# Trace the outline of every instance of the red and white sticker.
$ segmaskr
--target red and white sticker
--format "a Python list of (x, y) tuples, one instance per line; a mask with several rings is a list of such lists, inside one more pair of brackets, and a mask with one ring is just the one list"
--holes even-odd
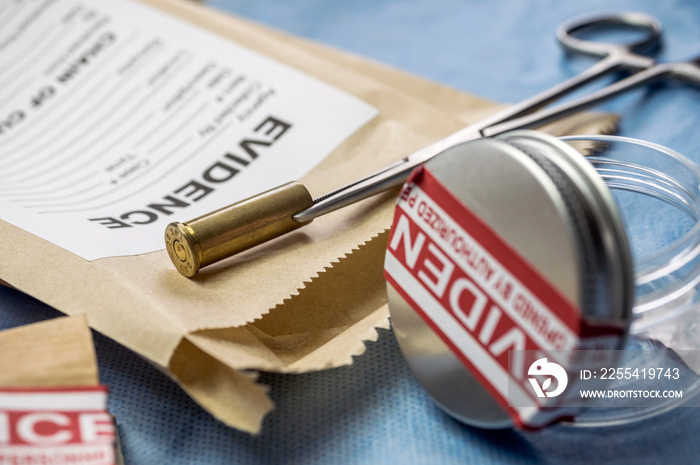
[(50, 465), (54, 464), (109, 465), (115, 464), (115, 428), (113, 420), (106, 409), (107, 388), (102, 387), (80, 387), (76, 388), (0, 389), (0, 465), (31, 465), (35, 464)]
[(585, 348), (612, 349), (619, 339), (619, 328), (592, 328), (581, 321), (579, 309), (481, 219), (457, 198), (427, 169), (423, 167), (413, 172), (398, 200), (385, 261), (385, 278), (437, 334), (499, 403), (512, 417), (516, 425), (527, 428), (538, 428), (563, 418), (570, 418), (574, 410), (560, 404), (563, 398), (538, 397), (528, 377), (528, 369), (534, 361), (527, 354), (538, 354), (565, 365), (566, 361), (558, 359), (563, 351)]

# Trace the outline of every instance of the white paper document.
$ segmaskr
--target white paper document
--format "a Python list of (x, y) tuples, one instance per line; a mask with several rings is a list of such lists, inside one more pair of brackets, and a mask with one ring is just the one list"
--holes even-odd
[(377, 111), (365, 102), (259, 54), (131, 0), (102, 0), (97, 3), (73, 0), (0, 0), (0, 218), (90, 260), (112, 256), (139, 254), (164, 249), (163, 230), (171, 221), (184, 221), (303, 176), (350, 135), (374, 117)]

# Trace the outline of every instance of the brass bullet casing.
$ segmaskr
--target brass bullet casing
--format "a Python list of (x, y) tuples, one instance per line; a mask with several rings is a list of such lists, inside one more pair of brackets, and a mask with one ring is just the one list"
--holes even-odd
[(207, 214), (184, 223), (175, 222), (168, 225), (165, 231), (165, 243), (170, 259), (181, 274), (187, 277), (194, 277), (201, 268), (231, 256), (276, 237), (284, 234), (311, 222), (298, 222), (293, 219), (293, 215), (313, 205), (313, 199), (308, 191), (301, 183), (291, 182)]

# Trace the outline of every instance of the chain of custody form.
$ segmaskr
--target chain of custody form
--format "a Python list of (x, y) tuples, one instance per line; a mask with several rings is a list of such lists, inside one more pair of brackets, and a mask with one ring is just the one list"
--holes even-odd
[(302, 177), (337, 146), (376, 115), (378, 111), (361, 100), (269, 58), (131, 0), (104, 0), (97, 3), (73, 0), (0, 0), (0, 218), (89, 260), (113, 256), (142, 254), (163, 248), (162, 232), (168, 222), (192, 218), (272, 187)]

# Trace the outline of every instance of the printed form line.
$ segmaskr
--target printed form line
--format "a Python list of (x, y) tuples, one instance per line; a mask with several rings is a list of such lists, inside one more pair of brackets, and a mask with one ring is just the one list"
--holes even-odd
[[(69, 34), (71, 26), (68, 26), (68, 31), (57, 30), (56, 32), (62, 35), (58, 40), (51, 40), (54, 39), (51, 35), (47, 35), (42, 38), (49, 41), (48, 46), (46, 50), (42, 50), (31, 48), (34, 52), (26, 55), (23, 60), (26, 63), (19, 62), (21, 66), (21, 69), (0, 84), (0, 89), (5, 88), (9, 85), (10, 82), (21, 80), (23, 75), (29, 70), (37, 65), (42, 59), (47, 57)], [(38, 55), (38, 59), (34, 57)]]
[[(160, 89), (164, 89), (167, 85), (169, 83), (185, 69), (189, 65), (193, 58), (189, 57), (180, 67), (173, 70), (173, 74), (168, 77), (165, 82), (160, 84)], [(142, 138), (133, 145), (133, 149), (138, 149), (143, 143), (150, 139), (153, 132), (151, 132), (147, 134)], [(168, 121), (167, 118), (155, 129), (159, 130), (162, 124), (167, 124)]]
[[(31, 25), (32, 31), (38, 31), (38, 36), (33, 38), (37, 40), (26, 48), (19, 45), (24, 40), (31, 40), (31, 35), (26, 34), (27, 30), (22, 32), (22, 37), (16, 38), (11, 45), (18, 46), (20, 49), (18, 53), (11, 57), (4, 57), (8, 63), (14, 63), (14, 64), (3, 69), (3, 74), (0, 74), (0, 77), (4, 77), (9, 71), (27, 58), (26, 50), (30, 50), (33, 51), (37, 49), (37, 42), (40, 43), (50, 37), (43, 33), (47, 27), (40, 24), (44, 21), (52, 21), (50, 15), (44, 15)], [(43, 2), (45, 3), (34, 11), (38, 11), (45, 7), (47, 2)], [(23, 21), (17, 21), (18, 25)], [(4, 25), (0, 25), (0, 31), (3, 26)], [(19, 28), (15, 30), (19, 33)], [(12, 32), (11, 34), (7, 37), (12, 37)]]
[(21, 2), (18, 7), (16, 3), (14, 7), (15, 9), (14, 13), (13, 15), (10, 11), (10, 15), (3, 20), (0, 20), (0, 28), (2, 28), (18, 14), (19, 14), (26, 4), (26, 2)]
[[(160, 124), (156, 131), (154, 131), (150, 134), (153, 136), (157, 135), (162, 129), (166, 129), (176, 123), (173, 119), (189, 107), (192, 103), (196, 103), (195, 100), (200, 92), (196, 90), (186, 101), (182, 102), (176, 110), (171, 113), (163, 123), (166, 124)], [(170, 131), (165, 137), (161, 139), (149, 149), (145, 151), (150, 154), (151, 154), (159, 148), (163, 146), (167, 140), (171, 138), (174, 134), (174, 131)], [(192, 119), (194, 119), (202, 109), (201, 108), (197, 110), (193, 114), (185, 118), (184, 124), (178, 125), (178, 129), (180, 129)], [(205, 102), (204, 106), (205, 108), (209, 105)]]
[[(93, 190), (99, 187), (104, 183), (100, 182), (92, 185), (75, 193), (60, 197), (55, 198), (55, 200), (60, 200), (85, 193)], [(53, 205), (28, 205), (23, 208), (32, 208), (49, 207)], [(11, 200), (11, 202), (17, 202), (17, 200)], [(32, 200), (35, 201), (37, 200)]]
[[(92, 125), (59, 149), (38, 162), (41, 162), (59, 155), (66, 149), (74, 144), (76, 140), (80, 140), (97, 128), (101, 126), (106, 126), (107, 133), (118, 129), (123, 123), (125, 119), (134, 117), (132, 113), (127, 113), (116, 126), (111, 126), (107, 127), (103, 118), (96, 117), (93, 110), (95, 105), (85, 113), (92, 114), (92, 118), (96, 120), (96, 123)], [(125, 100), (117, 95), (112, 96), (111, 100), (117, 99), (117, 104), (105, 112), (110, 115), (110, 117), (117, 114), (123, 105), (126, 105), (131, 99), (137, 95), (138, 88), (134, 87), (128, 92), (128, 96)], [(31, 177), (18, 180), (15, 181), (20, 184), (25, 179), (32, 179), (53, 171), (55, 165), (49, 167), (45, 170), (37, 173), (32, 173)], [(152, 93), (145, 99), (136, 104), (133, 109), (137, 109), (143, 106), (164, 88)], [(91, 141), (94, 142), (101, 142), (101, 135), (99, 135)], [(21, 169), (11, 173), (7, 173), (5, 178), (23, 170)], [(124, 81), (116, 83), (114, 87), (123, 86)], [(96, 106), (103, 106), (105, 101), (98, 101)], [(127, 81), (132, 79), (139, 74), (134, 74), (125, 80)], [(55, 145), (58, 141), (52, 140), (49, 145)], [(91, 145), (83, 146), (83, 150), (89, 148)], [(44, 185), (53, 181), (48, 181), (41, 184)], [(77, 156), (70, 160), (75, 161)], [(37, 150), (37, 155), (42, 150)], [(65, 163), (58, 164), (65, 166)]]
[[(53, 213), (57, 213), (76, 212), (93, 210), (99, 208), (110, 205), (119, 201), (130, 197), (144, 189), (150, 187), (149, 185), (145, 185), (139, 190), (127, 194), (119, 199), (94, 207), (81, 209), (69, 210), (47, 211), (39, 212), (40, 214)], [(76, 205), (89, 202), (105, 196), (112, 193), (120, 191), (125, 187), (135, 181), (141, 178), (151, 171), (146, 171), (121, 184), (116, 188), (102, 195), (80, 202), (73, 203)], [(192, 141), (192, 136), (190, 136), (160, 160), (152, 165), (151, 164), (152, 169), (156, 167), (166, 160), (180, 151)], [(181, 163), (175, 164), (175, 168), (191, 157), (185, 157)], [(160, 179), (158, 179), (151, 182), (155, 182)]]
[[(109, 206), (119, 202), (139, 193), (151, 187), (151, 185), (167, 177), (186, 162), (195, 159), (198, 154), (216, 140), (228, 131), (228, 128), (234, 123), (231, 121), (220, 128), (220, 132), (212, 137), (199, 147), (185, 157), (177, 163), (172, 165), (169, 169), (165, 171), (158, 177), (154, 179), (147, 185), (143, 185), (138, 189), (124, 196), (110, 202), (87, 208), (70, 210), (50, 211), (38, 212), (42, 214), (76, 212), (90, 211)], [(156, 166), (166, 159), (164, 158), (153, 166)], [(171, 154), (165, 156), (167, 157)]]
[[(124, 83), (138, 76), (138, 74), (134, 74), (116, 83), (104, 93), (110, 96), (107, 100), (99, 100), (91, 107), (82, 112), (78, 106), (75, 119), (84, 118), (88, 116), (95, 119), (95, 114), (99, 108), (120, 97), (117, 95), (113, 95), (113, 90), (122, 87)], [(61, 139), (56, 140), (55, 139), (49, 141), (42, 146), (33, 149), (34, 153), (38, 154), (61, 141)], [(149, 101), (162, 91), (165, 90), (165, 86), (161, 86), (158, 90), (151, 92), (145, 99), (140, 102), (140, 106), (144, 106)], [(97, 96), (95, 93), (89, 101), (95, 100)], [(86, 102), (81, 102), (78, 104), (83, 104)], [(104, 124), (104, 120), (102, 120), (102, 124)], [(98, 82), (99, 86), (102, 83)], [(57, 153), (61, 151), (60, 150), (55, 152)], [(120, 102), (124, 103), (121, 99)], [(77, 105), (74, 105), (71, 109)], [(73, 142), (71, 141), (69, 145)]]
[[(3, 78), (13, 73), (15, 68), (22, 64), (26, 61), (27, 57), (33, 55), (30, 53), (29, 55), (25, 55), (18, 60), (7, 60), (14, 64), (9, 66), (4, 69), (4, 73), (0, 74), (0, 78)], [(36, 42), (30, 45), (30, 50), (35, 50), (39, 46), (38, 44), (50, 39), (50, 35), (41, 35), (37, 38)], [(5, 88), (8, 84), (10, 82), (14, 80), (16, 76), (9, 76), (9, 78), (4, 80), (0, 83), (0, 87)], [(30, 66), (33, 63), (29, 63)]]
[[(84, 86), (89, 82), (113, 71), (113, 69), (107, 67), (108, 63), (119, 57), (119, 53), (124, 52), (123, 48), (135, 39), (140, 33), (137, 31), (124, 41), (121, 45), (117, 45), (111, 52), (118, 55), (110, 58), (109, 53), (105, 58), (107, 62), (103, 64), (104, 69), (92, 74), (89, 74), (82, 83), (82, 86), (74, 86), (66, 91), (63, 98), (63, 104), (59, 106), (55, 105), (46, 109), (43, 114), (36, 117), (33, 121), (34, 126), (25, 126), (12, 133), (8, 136), (2, 142), (6, 143), (11, 141), (19, 135), (23, 135), (23, 129), (31, 127), (36, 128), (40, 132), (44, 127), (37, 124), (43, 119), (52, 113), (55, 108), (59, 108), (66, 111), (54, 116), (61, 116), (71, 111), (74, 107), (67, 107), (64, 102), (73, 97), (87, 94), (92, 96), (91, 100), (96, 97), (95, 88), (103, 88), (104, 82), (98, 82), (88, 90)], [(9, 151), (16, 150), (17, 146), (6, 149)], [(51, 125), (53, 129), (57, 129), (57, 125)], [(79, 91), (85, 92), (75, 93)]]
[[(155, 97), (159, 93), (165, 89), (164, 87), (160, 87), (157, 91), (151, 93), (146, 99), (141, 101), (137, 106), (144, 105), (148, 101)], [(59, 175), (54, 178), (49, 180), (42, 183), (41, 186), (45, 186), (46, 184), (50, 184), (62, 179), (66, 179), (64, 175)], [(122, 117), (122, 121), (133, 116), (128, 112), (123, 119)], [(20, 195), (25, 195), (30, 194), (31, 196), (31, 192), (25, 192), (20, 193)], [(109, 132), (115, 131), (115, 127), (109, 128)], [(47, 172), (51, 171), (50, 169), (43, 172), (42, 171), (42, 175)], [(103, 151), (100, 156), (104, 155), (107, 151)], [(120, 139), (117, 137), (117, 141)], [(36, 175), (32, 176), (36, 178)], [(149, 117), (147, 115), (146, 119)]]
[[(34, 193), (36, 195), (40, 195), (49, 194), (53, 192), (59, 192), (87, 180), (97, 176), (97, 171), (93, 171), (93, 172), (85, 176), (76, 181), (72, 181), (52, 191), (46, 191)], [(19, 195), (12, 191), (11, 193), (7, 194), (0, 193), (0, 197), (12, 197)], [(18, 194), (21, 195), (32, 195), (34, 192), (22, 192)], [(13, 202), (10, 199), (9, 202)]]
[[(137, 128), (143, 125), (145, 121), (151, 118), (154, 112), (151, 112), (121, 134), (117, 136), (112, 144), (94, 158), (98, 159), (110, 152), (122, 142), (126, 136), (134, 131), (134, 128)], [(51, 194), (64, 191), (69, 188), (82, 183), (84, 181), (90, 179), (95, 176), (98, 175), (99, 171), (94, 171), (91, 177), (82, 178), (81, 180), (66, 185), (61, 188), (54, 189), (54, 190), (47, 193)], [(38, 199), (24, 200), (30, 202), (51, 200), (55, 199), (60, 200), (52, 195), (52, 199), (40, 198)], [(61, 199), (74, 197), (77, 193), (61, 197)], [(12, 200), (13, 203), (19, 200)], [(34, 195), (40, 195), (39, 193)]]
[[(96, 116), (94, 118), (95, 122), (76, 135), (69, 141), (58, 149), (48, 154), (44, 157), (38, 160), (32, 162), (32, 156), (24, 159), (31, 163), (42, 164), (45, 162), (58, 157), (68, 149), (94, 132), (95, 130), (105, 126), (105, 121)], [(15, 180), (15, 183), (21, 183), (27, 180), (33, 180), (55, 171), (57, 167), (64, 167), (77, 161), (81, 155), (87, 153), (84, 149), (91, 147), (89, 142), (87, 146), (83, 145), (83, 148), (72, 157), (61, 157), (57, 164), (49, 165), (43, 170), (33, 172), (27, 177)], [(132, 99), (138, 95), (135, 88), (131, 88), (126, 98), (118, 100), (115, 105), (108, 109), (107, 113), (112, 115), (119, 111), (123, 106), (129, 103)], [(114, 128), (107, 126), (106, 130), (92, 138), (91, 142), (99, 142), (105, 133), (111, 132)], [(21, 172), (25, 171), (26, 166), (20, 166), (20, 169), (6, 174), (4, 177), (8, 177)], [(109, 121), (110, 117), (106, 119)]]
[(160, 44), (158, 48), (149, 50), (146, 55), (139, 57), (140, 63), (136, 67), (129, 69), (126, 73), (122, 74), (122, 77), (128, 74), (138, 74), (141, 69), (147, 65), (152, 64), (153, 54), (157, 55), (161, 53), (166, 49), (168, 45)]
[[(42, 139), (45, 139), (47, 135), (53, 132), (60, 132), (62, 136), (66, 132), (65, 129), (72, 126), (76, 120), (87, 119), (90, 117), (94, 118), (98, 108), (102, 107), (112, 99), (116, 98), (116, 95), (112, 95), (114, 89), (120, 88), (123, 82), (117, 81), (114, 85), (106, 90), (105, 94), (109, 96), (107, 100), (96, 98), (101, 94), (95, 93), (85, 101), (76, 102), (73, 106), (66, 108), (66, 112), (70, 112), (77, 107), (73, 120), (69, 119), (63, 120), (63, 124), (53, 126), (53, 130), (46, 133)], [(38, 154), (59, 142), (61, 138), (50, 140), (42, 146), (29, 148), (31, 153)], [(96, 99), (98, 101), (91, 107), (80, 113), (80, 111), (86, 103)], [(97, 82), (97, 86), (104, 85), (102, 82)], [(21, 158), (26, 160), (26, 156)], [(56, 130), (63, 129), (60, 131)]]

